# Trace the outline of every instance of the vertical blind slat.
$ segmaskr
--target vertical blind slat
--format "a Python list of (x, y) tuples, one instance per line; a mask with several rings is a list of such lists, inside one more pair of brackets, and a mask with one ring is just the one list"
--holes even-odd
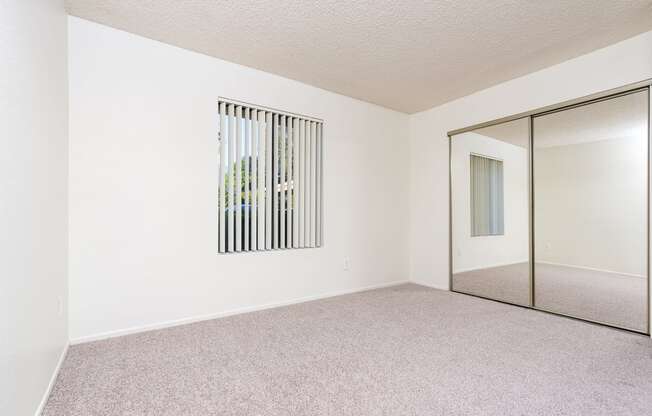
[(235, 208), (235, 250), (239, 252), (242, 250), (242, 161), (243, 151), (242, 147), (243, 141), (242, 136), (243, 132), (242, 107), (237, 105), (236, 110), (236, 134), (235, 138), (236, 142), (235, 177)]
[(311, 201), (312, 193), (312, 161), (311, 157), (312, 149), (312, 122), (308, 121), (306, 124), (306, 174), (305, 172), (306, 184), (305, 188), (306, 192), (305, 202), (306, 200), (305, 210), (306, 214), (305, 241), (305, 247), (312, 247), (311, 238), (311, 233), (312, 231), (311, 226), (312, 220), (311, 215), (312, 199)]
[(257, 215), (258, 223), (257, 227), (258, 231), (258, 235), (257, 246), (259, 250), (265, 250), (266, 220), (266, 207), (267, 207), (265, 191), (266, 181), (266, 173), (267, 169), (266, 161), (267, 143), (265, 112), (259, 110), (258, 114), (259, 150), (259, 164), (257, 173), (258, 175), (257, 181), (258, 185), (258, 211)]
[(243, 237), (242, 250), (249, 251), (250, 249), (249, 244), (250, 220), (249, 215), (250, 197), (249, 193), (250, 181), (250, 168), (249, 164), (250, 156), (251, 131), (250, 118), (250, 110), (246, 108), (243, 115), (244, 121), (244, 142), (243, 146), (244, 150), (243, 161), (243, 185), (244, 189), (243, 204)]
[(324, 163), (325, 153), (324, 146), (325, 140), (324, 136), (323, 123), (320, 123), (320, 157), (319, 161), (320, 173), (320, 181), (319, 185), (320, 199), (320, 248), (324, 243), (324, 212), (325, 214), (324, 205), (325, 201), (324, 194)]
[(316, 248), (321, 246), (321, 176), (321, 162), (322, 156), (321, 145), (322, 141), (321, 132), (321, 123), (316, 124), (316, 182), (315, 180), (316, 185), (315, 189), (316, 193), (316, 211), (315, 231), (316, 233), (315, 244)]
[(279, 137), (279, 163), (280, 167), (279, 172), (279, 215), (280, 219), (279, 224), (279, 248), (285, 248), (285, 243), (286, 237), (285, 233), (286, 229), (286, 220), (285, 216), (286, 204), (286, 192), (285, 188), (286, 182), (286, 165), (285, 167), (286, 140), (285, 136), (286, 132), (285, 121), (286, 123), (286, 116), (280, 116)]
[(310, 247), (310, 156), (310, 122), (306, 121), (304, 128), (305, 128), (305, 144), (303, 158), (305, 159), (304, 164), (303, 188), (304, 194), (303, 200), (304, 222), (304, 247)]
[(226, 222), (228, 235), (228, 252), (233, 252), (235, 247), (235, 239), (234, 226), (235, 222), (234, 215), (234, 201), (235, 197), (234, 186), (234, 172), (235, 174), (234, 164), (236, 156), (235, 147), (235, 107), (232, 103), (229, 107), (229, 118), (228, 124), (229, 128), (228, 147), (229, 158), (228, 163), (228, 172), (227, 185), (228, 193), (227, 218)]
[(299, 153), (300, 149), (299, 144), (299, 120), (294, 117), (293, 122), (292, 136), (293, 134), (293, 150), (292, 154), (293, 162), (293, 195), (292, 193), (293, 201), (293, 226), (292, 233), (293, 237), (292, 241), (294, 249), (299, 247), (299, 211), (298, 207), (299, 193)]
[(310, 180), (310, 246), (315, 248), (316, 240), (316, 232), (315, 228), (316, 224), (316, 152), (316, 123), (311, 122), (311, 142), (310, 165), (311, 165)]
[(272, 140), (273, 156), (272, 175), (273, 179), (272, 190), (272, 221), (273, 225), (272, 238), (272, 248), (278, 248), (279, 236), (279, 172), (279, 134), (278, 115), (273, 113), (273, 127)]
[(299, 212), (299, 221), (300, 225), (299, 230), (299, 247), (301, 248), (305, 247), (305, 169), (306, 165), (305, 160), (305, 150), (306, 146), (305, 141), (305, 121), (301, 119), (299, 128), (300, 136), (300, 144), (299, 157), (300, 161), (299, 188), (298, 208)]
[(257, 185), (258, 153), (258, 132), (257, 111), (252, 109), (250, 112), (251, 132), (251, 149), (250, 172), (250, 196), (251, 200), (250, 219), (251, 223), (250, 228), (250, 250), (254, 251), (257, 250), (257, 211), (258, 189)]
[(321, 143), (320, 147), (321, 151), (320, 162), (320, 172), (321, 180), (320, 184), (321, 206), (321, 217), (320, 232), (321, 236), (320, 243), (320, 248), (324, 243), (325, 213), (324, 207), (325, 203), (324, 191), (325, 187), (324, 182), (324, 160), (326, 156), (325, 149), (325, 139), (324, 134), (323, 123), (320, 123), (321, 139)]
[(265, 115), (266, 123), (266, 135), (267, 139), (266, 158), (266, 170), (265, 175), (266, 179), (265, 183), (266, 207), (265, 247), (267, 249), (272, 249), (272, 217), (273, 209), (272, 205), (273, 187), (272, 189), (273, 181), (273, 169), (272, 162), (273, 140), (273, 135), (272, 114), (267, 111)]
[(313, 151), (313, 142), (314, 124), (308, 121), (306, 131), (306, 167), (307, 165), (306, 174), (306, 247), (312, 247), (313, 221), (313, 210), (312, 212), (313, 205), (312, 201), (313, 195), (313, 161), (311, 156)]
[(287, 186), (286, 218), (286, 247), (289, 248), (293, 247), (292, 239), (293, 237), (293, 165), (293, 144), (292, 128), (293, 118), (288, 116), (287, 121), (287, 143), (286, 164)]
[(226, 250), (226, 246), (225, 205), (226, 201), (225, 182), (225, 172), (227, 165), (227, 159), (228, 149), (227, 145), (228, 137), (228, 129), (226, 113), (226, 103), (219, 103), (220, 123), (220, 136), (219, 151), (220, 153), (218, 187), (218, 203), (219, 217), (218, 222), (219, 234), (218, 251), (223, 254)]

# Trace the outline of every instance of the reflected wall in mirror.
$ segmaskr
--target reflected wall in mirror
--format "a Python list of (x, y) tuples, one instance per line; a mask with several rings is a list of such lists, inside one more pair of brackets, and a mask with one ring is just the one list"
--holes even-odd
[(537, 308), (644, 332), (647, 328), (647, 283), (648, 119), (648, 92), (642, 91), (540, 116), (533, 118), (534, 172), (535, 304)]
[(451, 136), (451, 189), (452, 289), (457, 291), (521, 305), (530, 305), (529, 226), (529, 170), (529, 118), (524, 118)]

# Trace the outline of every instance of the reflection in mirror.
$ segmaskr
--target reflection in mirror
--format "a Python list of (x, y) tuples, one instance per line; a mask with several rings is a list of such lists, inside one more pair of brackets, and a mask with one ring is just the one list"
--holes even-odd
[(533, 121), (534, 171), (535, 304), (537, 308), (640, 331), (647, 330), (647, 241), (648, 101), (647, 90), (537, 117)]
[(451, 152), (452, 280), (453, 290), (522, 305), (530, 305), (529, 266), (528, 172), (529, 148), (528, 117), (456, 135), (451, 137)]

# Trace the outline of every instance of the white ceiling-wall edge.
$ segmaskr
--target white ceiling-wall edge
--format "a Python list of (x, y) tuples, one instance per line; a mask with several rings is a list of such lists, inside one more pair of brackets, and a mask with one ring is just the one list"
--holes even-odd
[[(648, 44), (652, 46), (652, 30), (650, 30), (604, 47), (547, 67), (497, 84), (427, 109), (409, 115), (411, 120), (415, 120), (451, 107), (464, 108), (468, 102), (483, 96), (489, 96), (499, 94), (502, 98), (509, 95), (504, 94), (504, 88), (510, 88), (525, 93), (537, 83), (531, 83), (532, 79), (541, 78), (539, 82), (546, 83), (553, 72), (563, 72), (571, 66), (586, 67), (587, 61), (595, 60), (601, 62), (602, 55), (618, 55), (620, 49), (623, 45), (637, 43)], [(558, 104), (593, 94), (597, 94), (631, 84), (646, 81), (652, 72), (652, 59), (647, 64), (649, 71), (645, 74), (605, 79), (600, 83), (602, 87), (598, 89), (590, 88), (579, 96), (570, 91), (565, 91), (563, 95), (559, 95), (555, 97), (544, 97), (532, 91), (532, 97), (539, 101), (536, 105), (524, 107), (518, 102), (506, 102), (506, 106), (497, 106), (497, 108), (509, 107), (513, 109), (497, 112), (490, 118), (477, 118), (470, 124), (450, 127), (450, 131), (462, 129), (478, 124), (485, 123)], [(587, 80), (581, 79), (565, 79), (566, 82), (589, 85), (593, 82), (592, 74), (587, 74)], [(645, 59), (645, 57), (637, 56), (630, 56), (629, 59)], [(557, 93), (560, 89), (554, 89)], [(650, 55), (652, 58), (652, 48)], [(627, 69), (626, 65), (622, 66)]]
[[(207, 59), (238, 67), (243, 69), (288, 82), (296, 84), (339, 98), (343, 98), (360, 105), (369, 106), (383, 111), (387, 111), (408, 118), (409, 114), (395, 109), (354, 97), (325, 89), (314, 85), (263, 70), (223, 59), (195, 50), (190, 49), (179, 46), (154, 39), (92, 20), (68, 14), (68, 19), (100, 26), (107, 30), (116, 31), (128, 36), (167, 47), (173, 48), (177, 50), (197, 55)], [(278, 107), (269, 103), (261, 102), (255, 102), (255, 96), (253, 101), (246, 101), (253, 105), (302, 114), (302, 112)], [(304, 114), (307, 116), (326, 121), (323, 114)], [(216, 102), (221, 96), (216, 96)]]

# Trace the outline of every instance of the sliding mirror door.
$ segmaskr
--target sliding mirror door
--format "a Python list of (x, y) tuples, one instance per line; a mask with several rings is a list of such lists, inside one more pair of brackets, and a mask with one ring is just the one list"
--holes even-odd
[(451, 175), (451, 278), (452, 290), (521, 305), (530, 305), (529, 214), (529, 118), (524, 118), (455, 135), (450, 137)]
[(535, 299), (535, 308), (643, 332), (648, 330), (647, 284), (648, 264), (648, 90), (643, 90), (533, 117), (533, 144)]

